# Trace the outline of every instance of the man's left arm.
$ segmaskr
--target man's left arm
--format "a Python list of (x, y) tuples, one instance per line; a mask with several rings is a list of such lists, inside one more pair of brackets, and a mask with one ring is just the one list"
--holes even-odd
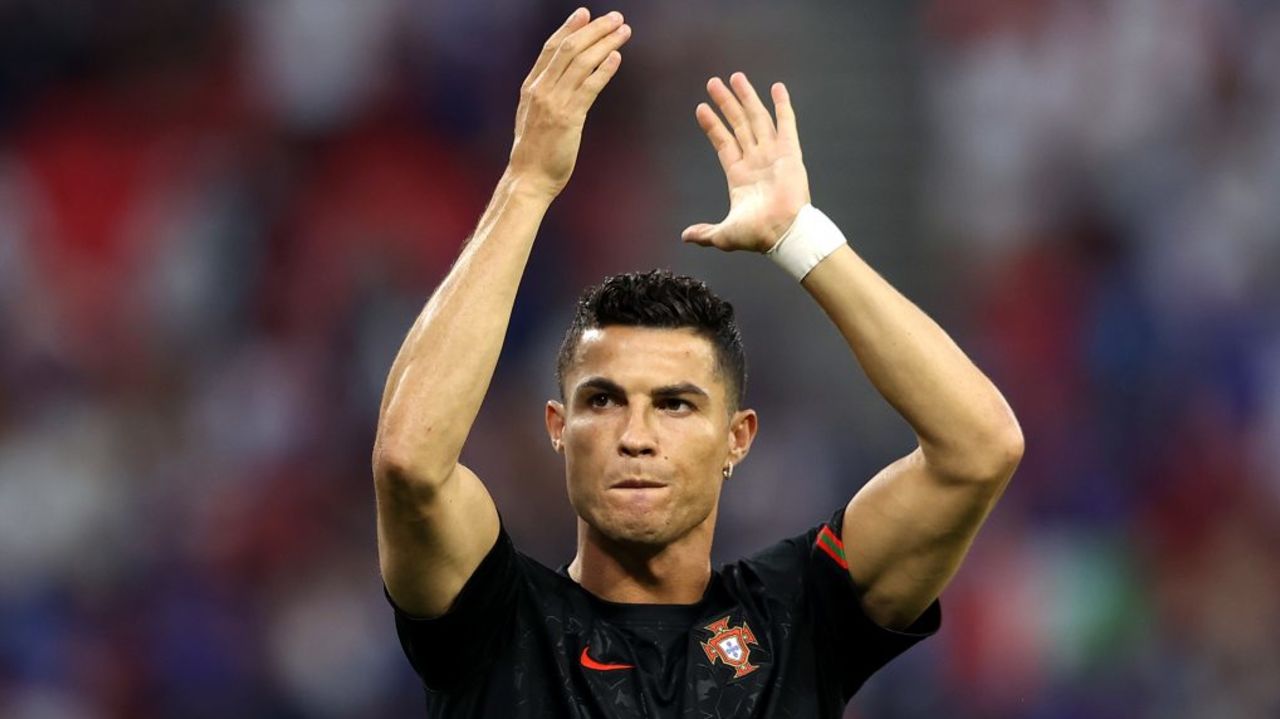
[(920, 446), (883, 469), (850, 500), (844, 516), (843, 541), (849, 549), (849, 571), (862, 593), (863, 610), (874, 621), (887, 628), (902, 629), (912, 624), (939, 595), (954, 575), (980, 527), (1004, 489), (1023, 453), (1023, 437), (1013, 413), (997, 389), (937, 324), (875, 272), (848, 244), (823, 259), (801, 282), (839, 329), (873, 385), (914, 429)]
[[(727, 84), (714, 77), (706, 88), (728, 125), (706, 103), (697, 107), (696, 118), (716, 151), (729, 184), (730, 210), (723, 222), (692, 225), (683, 232), (684, 241), (729, 251), (744, 250), (791, 257), (789, 267), (836, 325), (874, 386), (916, 431), (919, 448), (883, 469), (852, 498), (844, 514), (843, 544), (850, 549), (849, 572), (861, 592), (863, 609), (869, 618), (888, 629), (905, 629), (923, 614), (954, 575), (980, 527), (1007, 484), (1022, 456), (1024, 437), (1004, 397), (938, 325), (888, 283), (841, 240), (833, 252), (800, 243), (805, 252), (779, 252), (782, 241), (809, 200), (808, 176), (803, 164), (795, 114), (786, 88), (779, 82), (771, 87), (776, 123), (743, 73), (735, 73)], [(839, 230), (829, 225), (826, 239)]]

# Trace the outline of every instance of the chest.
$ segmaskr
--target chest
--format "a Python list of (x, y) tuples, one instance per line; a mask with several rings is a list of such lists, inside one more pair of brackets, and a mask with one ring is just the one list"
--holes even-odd
[(681, 621), (648, 619), (612, 619), (556, 613), (522, 616), (496, 664), (510, 668), (512, 707), (553, 708), (545, 716), (576, 717), (823, 717), (812, 650), (813, 643), (798, 618), (772, 612), (753, 612), (736, 605)]

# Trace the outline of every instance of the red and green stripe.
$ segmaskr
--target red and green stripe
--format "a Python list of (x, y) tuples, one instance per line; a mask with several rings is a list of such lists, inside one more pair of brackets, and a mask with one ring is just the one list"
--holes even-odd
[(817, 536), (815, 545), (826, 553), (841, 567), (847, 570), (848, 566), (842, 541), (832, 531), (829, 526), (823, 525)]

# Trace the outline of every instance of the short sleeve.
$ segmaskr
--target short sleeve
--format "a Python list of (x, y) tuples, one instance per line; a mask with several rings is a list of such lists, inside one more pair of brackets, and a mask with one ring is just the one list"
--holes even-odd
[(445, 689), (455, 687), (477, 671), (484, 669), (496, 654), (496, 646), (509, 632), (521, 586), (517, 576), (520, 567), (514, 546), (504, 527), (500, 528), (495, 544), (474, 571), (447, 612), (436, 618), (414, 617), (396, 605), (384, 583), (383, 591), (394, 612), (397, 634), (407, 658), (426, 686), (433, 689)]
[(842, 537), (844, 508), (840, 508), (829, 521), (809, 532), (805, 588), (805, 598), (816, 626), (818, 666), (832, 669), (831, 679), (838, 685), (842, 699), (847, 702), (870, 675), (917, 643), (937, 632), (941, 624), (941, 606), (936, 599), (910, 627), (898, 632), (878, 625), (863, 612), (860, 593), (849, 573)]

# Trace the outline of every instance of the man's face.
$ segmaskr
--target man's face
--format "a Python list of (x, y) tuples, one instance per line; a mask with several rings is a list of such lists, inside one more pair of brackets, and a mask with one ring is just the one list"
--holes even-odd
[(714, 518), (726, 464), (739, 462), (746, 455), (756, 428), (755, 412), (743, 409), (730, 416), (726, 382), (718, 370), (713, 344), (691, 330), (611, 326), (585, 331), (564, 380), (565, 404), (549, 401), (545, 415), (552, 441), (565, 455), (569, 499), (579, 517), (610, 539), (653, 546), (668, 544)]

